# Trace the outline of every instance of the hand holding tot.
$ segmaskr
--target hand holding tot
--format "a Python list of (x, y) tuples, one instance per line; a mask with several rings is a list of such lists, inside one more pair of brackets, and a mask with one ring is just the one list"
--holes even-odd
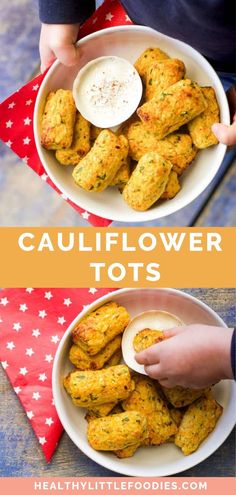
[(187, 388), (203, 388), (211, 385), (222, 379), (233, 378), (231, 366), (230, 349), (233, 329), (209, 326), (205, 325), (196, 324), (193, 325), (178, 327), (165, 331), (166, 340), (152, 346), (136, 355), (137, 362), (144, 365), (146, 373), (152, 378), (157, 379), (162, 385), (170, 388), (178, 385)]

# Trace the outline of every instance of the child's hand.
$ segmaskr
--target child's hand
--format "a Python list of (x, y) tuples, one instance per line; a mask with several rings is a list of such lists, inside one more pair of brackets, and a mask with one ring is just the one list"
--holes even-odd
[(222, 124), (217, 123), (212, 126), (212, 129), (218, 140), (222, 143), (227, 145), (228, 146), (235, 146), (236, 144), (236, 112), (233, 118), (234, 122), (229, 126)]
[(44, 72), (51, 64), (57, 57), (63, 65), (70, 66), (75, 65), (78, 60), (79, 55), (79, 51), (75, 44), (78, 38), (79, 24), (61, 24), (57, 25), (51, 24), (42, 24), (40, 39), (40, 43), (39, 48), (41, 60), (41, 71)]
[(227, 93), (228, 100), (230, 108), (232, 122), (231, 126), (229, 126), (222, 124), (217, 123), (212, 126), (212, 130), (220, 142), (227, 145), (228, 146), (235, 146), (236, 144), (236, 89), (233, 85)]
[(166, 340), (156, 344), (136, 355), (137, 362), (145, 365), (145, 370), (149, 376), (159, 381), (162, 385), (170, 388), (179, 385), (183, 387), (198, 388), (203, 388), (211, 385), (222, 379), (233, 378), (230, 352), (233, 329), (208, 326), (198, 324), (174, 328), (164, 331)]

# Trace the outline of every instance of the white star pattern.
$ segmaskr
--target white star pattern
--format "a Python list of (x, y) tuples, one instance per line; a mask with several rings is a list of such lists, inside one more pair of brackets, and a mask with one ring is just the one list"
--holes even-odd
[(15, 105), (16, 105), (14, 101), (12, 102), (8, 105), (8, 109), (13, 109)]
[(47, 315), (46, 311), (44, 310), (39, 310), (38, 315), (40, 318), (44, 319)]
[(43, 382), (47, 380), (47, 377), (45, 373), (40, 373), (42, 374), (39, 374), (38, 380)]
[(32, 332), (32, 336), (36, 337), (37, 338), (41, 335), (41, 331), (40, 333), (39, 329), (33, 329)]
[(9, 299), (8, 301), (7, 297), (3, 297), (5, 298), (1, 298), (0, 304), (4, 306), (7, 306), (5, 305), (9, 304)]
[(28, 144), (32, 141), (31, 140), (27, 135), (27, 137), (23, 139), (23, 144), (26, 145), (30, 145)]
[(40, 392), (33, 392), (32, 397), (34, 400), (38, 401), (41, 397), (42, 396), (38, 393)]
[(11, 140), (9, 140), (5, 143), (10, 149), (13, 143)]
[(51, 418), (46, 418), (45, 423), (47, 426), (51, 426), (54, 422), (52, 418), (50, 417)]
[(28, 372), (28, 371), (26, 367), (22, 367), (24, 368), (20, 368), (19, 374), (23, 375), (24, 377)]
[(30, 357), (34, 354), (34, 352), (32, 348), (27, 348), (25, 352), (26, 355)]
[(13, 323), (13, 330), (17, 331), (18, 333), (22, 327), (20, 323), (18, 321), (17, 323)]
[(105, 20), (111, 21), (114, 16), (111, 12), (106, 15)]
[(34, 90), (32, 91), (37, 91), (39, 87), (39, 84), (35, 84), (37, 85), (34, 85), (32, 89)]
[(27, 163), (28, 165), (29, 157), (25, 156), (26, 157), (22, 158), (22, 160), (26, 165)]
[(86, 310), (89, 308), (89, 305), (83, 305), (83, 309)]
[(63, 304), (67, 306), (68, 308), (72, 303), (72, 302), (70, 298), (65, 298)]
[(53, 397), (51, 404), (53, 406), (55, 406), (55, 401)]
[(53, 356), (50, 354), (46, 354), (45, 357), (45, 361), (48, 361), (46, 362), (51, 363), (53, 360)]
[(51, 291), (48, 291), (47, 293), (46, 291), (44, 297), (49, 300), (53, 297), (53, 295)]
[[(14, 292), (4, 291), (0, 295), (0, 316), (4, 321), (0, 326), (2, 343), (2, 365), (11, 381), (13, 390), (21, 401), (25, 411), (25, 416), (31, 424), (44, 451), (48, 452), (48, 448), (56, 444), (59, 438), (60, 431), (57, 431), (56, 411), (51, 389), (51, 375), (55, 353), (64, 331), (77, 312), (83, 309), (87, 309), (87, 303), (91, 303), (100, 293), (99, 289), (93, 288), (82, 289), (78, 291), (78, 299), (74, 290), (49, 288), (39, 288), (35, 289), (31, 288), (18, 289)], [(33, 119), (26, 110), (20, 119), (16, 120), (18, 106), (11, 115), (14, 122), (14, 130), (19, 123), (24, 130), (24, 117)], [(22, 147), (22, 139), (26, 136), (26, 132), (20, 138)], [(10, 116), (3, 120), (3, 127)], [(5, 340), (3, 334), (6, 330)], [(27, 134), (31, 137), (28, 129)], [(23, 96), (23, 107), (25, 102)]]
[(81, 214), (84, 219), (88, 220), (88, 219), (90, 216), (90, 214), (86, 211)]
[(41, 175), (41, 179), (44, 181), (47, 181), (48, 177), (48, 175), (44, 173)]
[(6, 128), (11, 128), (13, 124), (14, 123), (10, 120), (9, 119), (6, 123)]
[(39, 437), (39, 443), (42, 445), (44, 445), (47, 441), (45, 437)]
[(26, 101), (26, 106), (30, 106), (33, 102), (33, 101), (34, 100), (30, 99)]
[(6, 361), (2, 361), (1, 364), (4, 370), (5, 369), (6, 370), (9, 366), (8, 362)]
[(15, 345), (13, 341), (9, 341), (11, 342), (7, 342), (6, 348), (11, 351), (15, 348)]
[(33, 411), (26, 411), (26, 413), (27, 417), (31, 420), (34, 416), (34, 415)]
[(126, 22), (131, 22), (131, 21), (130, 17), (126, 14), (125, 18)]
[(21, 390), (21, 387), (17, 386), (19, 387), (14, 387), (14, 390), (17, 395), (21, 392), (22, 388)]
[(22, 119), (24, 120), (24, 124), (25, 126), (29, 126), (31, 122), (31, 119), (28, 117), (24, 118), (26, 119)]
[(20, 304), (19, 308), (19, 312), (20, 311), (24, 312), (28, 310), (28, 308), (26, 304)]
[(94, 295), (97, 291), (97, 289), (95, 288), (90, 288), (89, 290), (89, 294), (90, 293)]
[(57, 336), (59, 335), (56, 335), (51, 337), (51, 342), (57, 344), (60, 340), (61, 339)]
[(57, 322), (58, 324), (63, 325), (66, 321), (64, 317), (65, 316), (60, 316), (62, 317), (58, 317)]

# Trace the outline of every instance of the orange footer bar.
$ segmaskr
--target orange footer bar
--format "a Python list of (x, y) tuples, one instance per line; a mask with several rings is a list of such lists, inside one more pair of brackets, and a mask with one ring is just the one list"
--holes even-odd
[(117, 495), (121, 494), (138, 495), (149, 495), (165, 493), (171, 494), (176, 492), (180, 495), (200, 494), (203, 495), (221, 495), (225, 493), (228, 495), (232, 495), (236, 493), (236, 487), (235, 478), (176, 478), (172, 477), (168, 478), (103, 478), (88, 478), (0, 478), (0, 492), (4, 495), (20, 494), (25, 495), (53, 493), (64, 495), (81, 494), (85, 495), (92, 494), (100, 495), (102, 494)]

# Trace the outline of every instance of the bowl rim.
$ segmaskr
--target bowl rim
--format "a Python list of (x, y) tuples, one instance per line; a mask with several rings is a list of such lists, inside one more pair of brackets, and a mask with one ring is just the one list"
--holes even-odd
[[(116, 464), (114, 467), (111, 458), (103, 456), (102, 463), (99, 462), (96, 456), (96, 451), (88, 453), (87, 449), (76, 440), (71, 427), (67, 419), (67, 416), (64, 410), (60, 410), (60, 386), (58, 378), (58, 369), (61, 353), (74, 325), (89, 312), (109, 300), (116, 295), (142, 290), (146, 290), (151, 292), (158, 291), (181, 295), (185, 299), (190, 300), (209, 312), (213, 316), (217, 318), (221, 327), (227, 327), (226, 323), (223, 320), (212, 308), (202, 301), (195, 297), (179, 289), (165, 288), (156, 288), (124, 288), (112, 291), (98, 298), (80, 312), (69, 325), (60, 342), (54, 358), (52, 374), (52, 386), (53, 396), (57, 413), (64, 429), (74, 444), (89, 458), (93, 460), (96, 464), (114, 472), (127, 476), (138, 476), (132, 473), (129, 465), (120, 464), (119, 468)], [(193, 467), (202, 462), (215, 452), (223, 443), (229, 435), (234, 427), (235, 423), (229, 422), (224, 430), (223, 441), (221, 436), (216, 439), (214, 447), (210, 452), (205, 452), (202, 457), (184, 467), (180, 466), (174, 471), (167, 468), (163, 473), (158, 476), (169, 476), (177, 474)], [(231, 401), (236, 399), (236, 383), (231, 383)], [(142, 474), (143, 477), (154, 477), (158, 475), (155, 474), (151, 475), (148, 473), (146, 474)]]
[[(206, 181), (206, 176), (203, 177), (201, 183), (196, 183), (194, 189), (191, 189), (181, 198), (176, 197), (174, 204), (170, 202), (166, 205), (167, 212), (162, 213), (160, 208), (158, 214), (158, 207), (151, 208), (144, 212), (132, 211), (134, 217), (127, 221), (123, 214), (120, 216), (118, 207), (112, 214), (112, 218), (107, 218), (107, 214), (98, 211), (96, 207), (92, 205), (86, 206), (83, 201), (80, 204), (80, 197), (79, 192), (72, 195), (62, 183), (55, 177), (43, 155), (43, 151), (40, 141), (40, 134), (38, 131), (38, 120), (41, 97), (45, 86), (50, 79), (51, 75), (60, 64), (57, 59), (49, 69), (45, 76), (38, 92), (35, 104), (33, 120), (33, 128), (36, 147), (41, 161), (49, 177), (63, 196), (67, 198), (82, 209), (102, 218), (113, 221), (132, 223), (136, 224), (140, 222), (144, 223), (164, 218), (177, 212), (191, 203), (201, 194), (212, 181), (221, 166), (224, 156), (226, 152), (227, 146), (221, 143), (218, 144), (217, 165), (213, 167)], [(215, 70), (201, 53), (183, 41), (176, 39), (161, 33), (149, 27), (137, 25), (129, 25), (125, 26), (116, 26), (96, 31), (84, 37), (77, 42), (77, 46), (81, 46), (89, 40), (92, 40), (107, 34), (115, 32), (129, 31), (157, 33), (164, 39), (174, 41), (176, 47), (183, 47), (186, 54), (194, 59), (206, 72), (210, 74), (220, 96), (220, 104), (223, 106), (225, 115), (224, 122), (226, 125), (230, 125), (230, 114), (227, 99), (221, 82)]]

